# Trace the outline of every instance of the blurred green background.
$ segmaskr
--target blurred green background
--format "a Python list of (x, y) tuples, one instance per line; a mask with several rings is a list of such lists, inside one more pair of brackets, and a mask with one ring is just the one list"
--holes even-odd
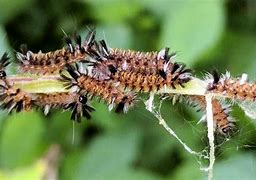
[[(248, 73), (251, 80), (255, 80), (256, 56), (256, 1), (248, 0), (229, 0), (225, 1), (211, 0), (137, 0), (80, 0), (75, 1), (71, 0), (0, 0), (0, 53), (7, 51), (14, 57), (16, 51), (22, 43), (28, 44), (29, 49), (35, 52), (40, 50), (44, 52), (57, 49), (63, 46), (63, 30), (70, 35), (76, 30), (84, 37), (89, 27), (97, 28), (98, 38), (106, 39), (110, 47), (128, 48), (143, 51), (159, 50), (167, 46), (178, 53), (177, 60), (185, 63), (195, 70), (195, 74), (200, 77), (215, 68), (222, 72), (229, 70), (233, 76), (239, 76), (244, 72)], [(108, 112), (106, 104), (93, 102), (97, 111), (92, 114), (93, 118), (89, 121), (84, 121), (80, 124), (74, 124), (69, 120), (70, 112), (55, 111), (45, 118), (41, 111), (36, 110), (32, 112), (8, 115), (1, 110), (0, 125), (0, 179), (47, 179), (54, 178), (66, 180), (73, 179), (172, 179), (177, 180), (206, 179), (206, 175), (200, 168), (207, 166), (207, 161), (202, 158), (195, 157), (184, 150), (182, 146), (160, 126), (155, 118), (145, 110), (143, 103), (139, 102), (125, 115)], [(216, 137), (216, 162), (213, 176), (218, 180), (231, 178), (248, 180), (256, 178), (256, 121), (247, 118), (242, 110), (234, 106), (233, 116), (237, 119), (237, 130), (232, 138)], [(172, 128), (184, 142), (194, 150), (199, 152), (203, 155), (207, 155), (208, 147), (205, 123), (197, 124), (202, 114), (183, 104), (174, 105), (167, 99), (162, 108), (162, 114)]]

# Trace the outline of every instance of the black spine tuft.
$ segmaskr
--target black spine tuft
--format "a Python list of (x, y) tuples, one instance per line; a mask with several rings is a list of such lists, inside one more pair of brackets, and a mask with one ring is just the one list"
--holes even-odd
[(159, 70), (159, 72), (158, 72), (161, 77), (165, 79), (166, 79), (167, 75), (166, 76), (166, 72), (163, 71), (165, 70)]
[(220, 76), (217, 70), (216, 69), (212, 71), (213, 79), (213, 84), (217, 84), (219, 82), (220, 78)]
[(5, 69), (10, 63), (9, 59), (10, 59), (7, 53), (5, 52), (2, 56), (0, 60), (0, 70), (5, 70)]
[(114, 75), (117, 71), (117, 69), (112, 65), (108, 65), (108, 68), (111, 74)]

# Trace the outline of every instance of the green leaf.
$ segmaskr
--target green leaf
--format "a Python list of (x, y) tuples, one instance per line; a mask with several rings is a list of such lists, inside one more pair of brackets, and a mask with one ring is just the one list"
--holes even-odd
[(0, 56), (3, 56), (1, 55), (9, 49), (7, 39), (7, 35), (2, 26), (0, 26)]
[(139, 12), (140, 8), (136, 2), (135, 1), (117, 0), (109, 0), (111, 1), (101, 0), (96, 1), (94, 0), (88, 0), (85, 2), (89, 3), (91, 10), (92, 8), (93, 17), (97, 19), (104, 22), (118, 22), (126, 20), (135, 16)]
[(200, 170), (200, 168), (199, 163), (198, 165), (193, 158), (189, 159), (191, 160), (184, 163), (180, 166), (179, 167), (175, 172), (174, 177), (173, 177), (169, 179), (180, 180), (192, 180), (190, 179), (197, 180), (202, 180), (205, 175), (206, 177), (206, 173)]
[(0, 166), (7, 168), (13, 168), (17, 166), (21, 166), (30, 163), (37, 158), (40, 154), (42, 150), (44, 144), (42, 140), (43, 140), (43, 136), (45, 129), (41, 116), (34, 112), (25, 112), (18, 114), (14, 114), (8, 117), (7, 121), (3, 130), (0, 143)]
[(79, 167), (76, 170), (76, 174), (75, 179), (84, 179), (85, 176), (89, 179), (100, 179), (104, 177), (111, 177), (112, 180), (116, 175), (119, 177), (118, 172), (125, 169), (129, 167), (135, 158), (137, 153), (138, 143), (138, 136), (136, 131), (119, 131), (117, 132), (113, 132), (106, 134), (104, 134), (96, 139), (91, 145), (87, 151), (86, 149), (83, 153), (79, 163)]
[(111, 47), (125, 48), (129, 48), (131, 46), (132, 38), (132, 33), (130, 27), (123, 23), (120, 23), (116, 24), (103, 24), (99, 26), (97, 26), (98, 39), (102, 39), (106, 40), (107, 44)]
[(255, 179), (256, 175), (256, 158), (254, 154), (250, 153), (244, 153), (242, 154), (238, 154), (235, 156), (230, 156), (228, 160), (221, 161), (216, 163), (214, 171), (214, 179), (219, 180), (224, 180), (228, 179), (237, 180), (243, 179), (244, 180), (250, 180)]
[(19, 180), (23, 179), (30, 180), (37, 180), (42, 179), (43, 176), (47, 168), (47, 164), (46, 164), (42, 161), (38, 161), (40, 162), (34, 163), (34, 164), (27, 167), (18, 168), (10, 172), (8, 171), (0, 171), (0, 179), (3, 180)]
[(0, 3), (0, 7), (2, 7), (0, 13), (0, 23), (5, 22), (12, 17), (21, 12), (25, 9), (28, 9), (30, 5), (31, 3), (32, 5), (33, 0), (1, 0)]
[(213, 47), (219, 39), (222, 32), (224, 28), (224, 10), (222, 1), (190, 1), (180, 1), (179, 3), (175, 3), (173, 7), (171, 3), (166, 5), (170, 7), (170, 12), (163, 23), (163, 33), (161, 39), (160, 47), (162, 48), (167, 46), (171, 47), (172, 51), (178, 51), (178, 60), (187, 64), (192, 65), (198, 57), (199, 57), (207, 50)]

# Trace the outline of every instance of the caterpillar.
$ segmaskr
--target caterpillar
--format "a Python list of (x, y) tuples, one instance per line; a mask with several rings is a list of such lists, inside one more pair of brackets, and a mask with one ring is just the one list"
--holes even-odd
[(92, 107), (88, 105), (88, 99), (86, 95), (79, 94), (77, 93), (64, 92), (62, 93), (52, 93), (48, 94), (40, 93), (35, 95), (34, 105), (35, 103), (35, 105), (44, 109), (44, 114), (46, 115), (48, 114), (50, 109), (52, 108), (56, 108), (68, 110), (68, 109), (72, 111), (71, 116), (71, 120), (73, 120), (77, 122), (81, 122), (81, 118), (84, 117), (87, 119), (91, 118), (90, 112), (94, 111), (96, 110)]
[(9, 111), (7, 112), (12, 112), (14, 111), (19, 112), (22, 110), (28, 111), (31, 110), (32, 106), (32, 99), (31, 95), (27, 93), (22, 91), (19, 89), (15, 89), (15, 88), (2, 85), (1, 86), (0, 98), (1, 104), (1, 108), (6, 109)]
[(210, 78), (209, 83), (207, 88), (209, 92), (213, 92), (218, 95), (227, 97), (234, 100), (244, 100), (255, 101), (256, 99), (256, 84), (248, 82), (248, 79), (246, 74), (244, 74), (239, 78), (234, 79), (230, 77), (230, 73), (228, 72), (224, 75), (220, 76), (217, 71), (214, 71)]
[(32, 94), (24, 92), (19, 89), (17, 89), (10, 87), (6, 87), (2, 93), (0, 94), (1, 108), (7, 109), (9, 113), (13, 112), (13, 111), (17, 112), (24, 111), (30, 111), (34, 105), (43, 109), (46, 116), (51, 108), (56, 108), (68, 110), (72, 110), (71, 119), (78, 122), (81, 122), (81, 118), (84, 117), (87, 119), (91, 118), (90, 112), (94, 111), (95, 109), (87, 104), (87, 97), (84, 95), (80, 95), (76, 93), (58, 93), (42, 94), (44, 93), (36, 94)]
[(1, 81), (0, 88), (0, 107), (4, 109), (7, 109), (10, 113), (14, 111), (18, 112), (24, 109), (25, 110), (27, 111), (31, 109), (32, 105), (31, 96), (24, 92), (19, 89), (13, 88), (10, 84), (6, 78), (6, 74), (5, 70), (8, 65), (10, 64), (9, 58), (7, 53), (4, 53), (1, 58), (0, 61), (0, 77)]
[[(226, 135), (230, 135), (235, 125), (235, 123), (233, 119), (230, 115), (231, 108), (229, 107), (223, 107), (219, 101), (215, 98), (213, 99), (212, 99), (213, 117), (213, 122), (214, 120), (215, 127), (220, 134)], [(188, 101), (192, 102), (194, 104), (199, 106), (201, 110), (202, 109), (204, 110), (206, 109), (206, 105), (205, 98), (206, 97), (197, 95), (199, 96), (193, 95), (195, 96), (188, 96)]]
[(184, 76), (183, 79), (187, 78), (189, 81), (191, 74), (191, 70), (184, 67), (187, 67), (183, 64), (175, 62), (172, 62), (176, 56), (175, 52), (169, 55), (169, 48), (165, 48), (157, 52), (142, 52), (129, 50), (115, 49), (109, 49), (106, 44), (104, 40), (99, 41), (99, 43), (95, 42), (96, 52), (92, 57), (95, 58), (96, 53), (96, 62), (94, 63), (92, 71), (93, 75), (100, 79), (108, 79), (111, 74), (119, 71), (123, 71), (139, 73), (146, 75), (156, 74), (161, 76), (165, 79), (170, 73), (174, 73), (176, 70), (180, 69), (181, 76)]
[[(71, 64), (75, 62), (85, 61), (86, 63), (86, 59), (90, 50), (94, 43), (95, 37), (95, 31), (90, 31), (87, 35), (87, 36), (84, 43), (82, 45), (81, 36), (75, 34), (75, 45), (72, 41), (70, 37), (66, 37), (65, 40), (67, 44), (67, 47), (63, 47), (63, 48), (58, 50), (45, 53), (42, 53), (40, 50), (39, 53), (34, 53), (28, 50), (26, 46), (24, 45), (21, 46), (21, 52), (16, 53), (16, 56), (19, 62), (19, 70), (22, 72), (28, 72), (36, 74), (56, 74), (63, 70), (66, 65), (67, 64)], [(89, 53), (92, 54), (94, 53)]]
[(54, 108), (59, 108), (70, 109), (72, 112), (71, 119), (80, 122), (82, 117), (86, 117), (88, 119), (92, 118), (89, 113), (90, 112), (94, 111), (94, 108), (88, 105), (87, 104), (87, 97), (84, 95), (80, 95), (76, 93), (59, 93), (43, 94), (45, 93), (33, 94), (27, 93), (15, 88), (7, 81), (6, 76), (5, 68), (10, 64), (8, 54), (4, 53), (0, 60), (0, 78), (2, 81), (0, 88), (1, 88), (0, 95), (1, 108), (6, 109), (10, 113), (14, 111), (19, 112), (23, 110), (27, 111), (31, 110), (32, 106), (37, 106), (45, 109), (44, 110), (45, 114), (48, 114), (49, 110), (53, 107)]
[(102, 99), (109, 104), (109, 109), (111, 110), (115, 105), (117, 106), (115, 111), (117, 112), (121, 112), (122, 111), (127, 112), (129, 108), (133, 105), (134, 101), (135, 101), (136, 95), (132, 93), (127, 93), (120, 91), (117, 87), (113, 86), (113, 83), (109, 81), (105, 81), (93, 78), (87, 74), (84, 74), (80, 72), (78, 67), (76, 63), (76, 66), (72, 66), (68, 65), (66, 68), (68, 72), (71, 77), (69, 77), (61, 73), (62, 81), (66, 82), (66, 88), (77, 88), (76, 92), (77, 91), (79, 92), (83, 91), (87, 94), (91, 96), (91, 100), (94, 96), (100, 97), (98, 98)]
[(177, 65), (177, 67), (174, 67), (174, 69), (164, 77), (160, 75), (156, 74), (152, 74), (146, 75), (142, 73), (129, 72), (125, 71), (112, 71), (112, 75), (109, 77), (113, 80), (121, 84), (119, 85), (125, 89), (127, 87), (134, 91), (138, 92), (142, 92), (146, 93), (151, 92), (155, 92), (161, 89), (166, 87), (175, 89), (178, 85), (182, 87), (184, 87), (184, 83), (188, 82), (190, 80), (190, 76), (188, 76), (186, 70), (184, 70), (184, 66), (180, 66), (179, 69)]

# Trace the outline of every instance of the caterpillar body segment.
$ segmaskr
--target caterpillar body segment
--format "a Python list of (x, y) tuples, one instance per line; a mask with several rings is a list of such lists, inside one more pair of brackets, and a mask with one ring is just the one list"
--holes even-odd
[(66, 37), (65, 39), (67, 46), (62, 48), (58, 50), (45, 53), (42, 53), (40, 50), (38, 53), (34, 53), (28, 50), (26, 46), (21, 46), (21, 52), (18, 52), (16, 56), (19, 61), (19, 70), (22, 72), (27, 72), (37, 74), (57, 74), (61, 72), (65, 67), (68, 64), (72, 64), (76, 62), (87, 62), (88, 54), (94, 43), (95, 39), (95, 31), (90, 31), (92, 32), (89, 32), (84, 43), (82, 43), (81, 38), (79, 35), (75, 35), (74, 40), (75, 38), (75, 43), (73, 43), (70, 37)]
[(92, 98), (95, 96), (103, 100), (109, 105), (109, 109), (111, 110), (115, 105), (117, 107), (115, 111), (120, 112), (122, 108), (123, 112), (127, 112), (129, 108), (133, 105), (136, 98), (136, 94), (129, 92), (124, 92), (120, 90), (116, 87), (114, 85), (111, 81), (107, 81), (96, 79), (88, 75), (89, 74), (79, 72), (78, 67), (72, 66), (67, 66), (67, 70), (70, 76), (71, 77), (65, 76), (67, 75), (62, 74), (62, 79), (65, 83), (67, 88), (71, 89), (73, 88), (77, 92), (85, 93)]
[(72, 114), (71, 115), (71, 120), (78, 121), (76, 122), (81, 122), (81, 118), (84, 117), (87, 119), (91, 119), (91, 117), (90, 113), (96, 110), (88, 104), (88, 100), (86, 95), (81, 95), (77, 93), (74, 93), (67, 92), (63, 93), (56, 93), (46, 94), (42, 93), (38, 94), (35, 95), (36, 98), (34, 102), (36, 106), (38, 106), (44, 109), (44, 112), (46, 116), (52, 108), (58, 109), (71, 110)]

